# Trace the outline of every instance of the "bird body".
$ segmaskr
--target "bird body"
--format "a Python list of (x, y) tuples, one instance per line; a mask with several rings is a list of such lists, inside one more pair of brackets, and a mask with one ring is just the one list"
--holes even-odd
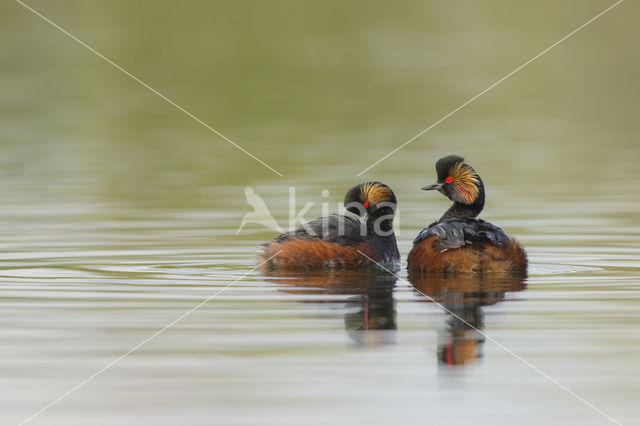
[(374, 266), (378, 262), (395, 269), (400, 257), (392, 225), (396, 207), (395, 196), (389, 187), (379, 182), (369, 182), (352, 187), (345, 196), (345, 206), (347, 210), (362, 217), (362, 221), (351, 216), (333, 215), (316, 219), (303, 225), (292, 231), (284, 233), (264, 245), (260, 258), (266, 269), (283, 269), (352, 268)]
[(435, 224), (423, 230), (414, 241), (413, 247), (408, 256), (409, 269), (450, 273), (455, 272), (471, 273), (476, 272), (482, 273), (493, 272), (515, 272), (526, 271), (527, 263), (526, 254), (516, 241), (509, 237), (499, 228), (488, 222), (471, 218), (450, 218)]

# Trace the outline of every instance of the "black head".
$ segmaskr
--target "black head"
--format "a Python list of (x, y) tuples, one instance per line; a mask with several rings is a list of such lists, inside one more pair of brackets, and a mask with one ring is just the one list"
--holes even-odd
[(394, 193), (388, 186), (380, 182), (366, 182), (353, 187), (347, 191), (344, 201), (345, 206), (348, 211), (356, 214), (362, 216), (366, 213), (371, 216), (378, 216), (382, 214), (394, 214), (397, 205), (397, 201)]
[(471, 166), (464, 162), (464, 158), (456, 155), (449, 155), (438, 160), (436, 164), (437, 178), (437, 183), (435, 184), (422, 187), (423, 190), (437, 190), (446, 196), (452, 201), (466, 205), (480, 204), (483, 205), (485, 196), (483, 182), (477, 173)]

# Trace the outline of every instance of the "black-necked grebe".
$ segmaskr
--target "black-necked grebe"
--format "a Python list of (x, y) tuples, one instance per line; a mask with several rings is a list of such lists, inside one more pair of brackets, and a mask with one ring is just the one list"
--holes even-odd
[(265, 269), (305, 269), (328, 268), (347, 268), (371, 266), (378, 262), (396, 268), (399, 258), (399, 253), (392, 226), (397, 203), (394, 193), (387, 185), (379, 182), (367, 182), (351, 188), (346, 194), (344, 202), (347, 210), (362, 217), (364, 222), (349, 216), (333, 215), (316, 219), (294, 230), (280, 235), (264, 245), (259, 261), (264, 262)]
[(444, 272), (503, 272), (526, 273), (527, 267), (527, 257), (525, 251), (514, 239), (509, 237), (497, 226), (476, 218), (484, 207), (485, 197), (484, 185), (476, 171), (459, 156), (451, 155), (440, 159), (436, 162), (437, 183), (421, 188), (425, 190), (437, 190), (454, 202), (441, 218), (420, 233), (413, 242), (413, 247), (408, 256), (408, 269), (417, 271)]

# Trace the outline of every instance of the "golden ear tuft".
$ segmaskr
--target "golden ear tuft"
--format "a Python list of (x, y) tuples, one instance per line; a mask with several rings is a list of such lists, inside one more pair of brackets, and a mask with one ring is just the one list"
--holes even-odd
[(478, 186), (480, 182), (477, 174), (473, 168), (463, 162), (459, 162), (452, 166), (449, 171), (449, 175), (452, 179), (452, 183), (457, 193), (459, 194), (461, 201), (467, 204), (472, 204), (478, 196), (479, 192)]
[(393, 194), (389, 188), (380, 184), (376, 182), (372, 182), (363, 184), (361, 188), (361, 200), (363, 203), (367, 203), (371, 205), (382, 202), (389, 201), (393, 201)]

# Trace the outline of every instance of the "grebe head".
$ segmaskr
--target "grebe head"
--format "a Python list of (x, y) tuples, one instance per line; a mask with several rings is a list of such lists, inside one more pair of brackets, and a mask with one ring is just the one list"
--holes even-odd
[(438, 160), (436, 164), (437, 178), (437, 183), (423, 187), (422, 190), (437, 190), (453, 201), (465, 205), (483, 205), (485, 196), (483, 182), (477, 173), (471, 166), (464, 162), (464, 158), (456, 155), (449, 155)]
[(377, 217), (383, 215), (394, 215), (397, 205), (397, 201), (394, 193), (388, 186), (380, 182), (368, 182), (357, 185), (348, 190), (345, 196), (344, 203), (347, 210), (360, 216), (364, 216), (366, 214), (371, 217)]

